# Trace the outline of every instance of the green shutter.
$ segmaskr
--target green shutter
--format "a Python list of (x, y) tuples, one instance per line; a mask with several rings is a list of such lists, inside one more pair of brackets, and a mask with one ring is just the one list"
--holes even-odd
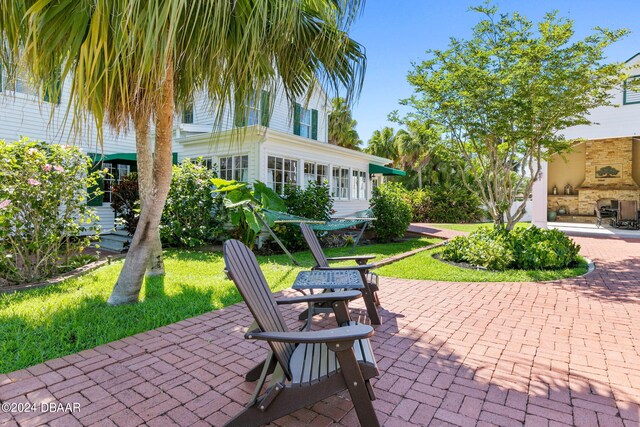
[(235, 127), (244, 127), (246, 124), (246, 108), (244, 108), (240, 110), (236, 110), (234, 122)]
[(58, 68), (53, 74), (49, 83), (45, 86), (44, 91), (43, 98), (45, 102), (55, 102), (56, 104), (60, 104), (61, 98), (61, 80), (60, 71)]
[(269, 91), (263, 90), (261, 96), (261, 104), (260, 108), (261, 112), (261, 126), (268, 127), (270, 122), (271, 108), (270, 99), (270, 95)]
[(174, 165), (178, 165), (178, 154), (179, 153), (175, 152), (173, 153), (172, 154), (172, 164)]
[(295, 105), (294, 112), (293, 134), (300, 136), (300, 125), (301, 109), (301, 105), (297, 103)]
[(311, 138), (315, 140), (319, 139), (318, 138), (318, 111), (314, 109), (312, 109), (312, 127)]
[[(93, 197), (89, 196), (93, 194), (98, 190), (102, 189), (103, 182), (102, 178), (99, 178), (96, 185), (87, 188), (88, 195), (87, 206), (102, 206), (103, 202), (103, 194)], [(92, 173), (100, 169), (103, 162), (95, 162), (88, 172)], [(95, 159), (101, 156), (98, 154), (92, 153), (88, 153), (89, 156), (94, 159)]]

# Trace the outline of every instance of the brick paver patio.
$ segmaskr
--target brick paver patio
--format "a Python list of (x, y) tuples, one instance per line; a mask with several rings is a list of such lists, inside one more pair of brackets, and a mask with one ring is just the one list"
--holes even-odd
[[(382, 424), (390, 426), (406, 425), (597, 426), (640, 426), (640, 240), (578, 238), (584, 254), (595, 261), (599, 269), (585, 277), (546, 283), (448, 283), (387, 279), (381, 284), (382, 322), (372, 339), (381, 372), (375, 384), (378, 399), (374, 403)], [(254, 386), (243, 381), (242, 374), (266, 353), (263, 346), (243, 339), (243, 331), (251, 323), (245, 306), (240, 304), (6, 375), (0, 375), (0, 401), (5, 402), (45, 402), (80, 403), (80, 411), (66, 412), (0, 413), (0, 426), (33, 425), (69, 426), (82, 425), (120, 426), (219, 425), (242, 408)], [(278, 421), (277, 425), (357, 425), (357, 420), (347, 395), (333, 397)], [(296, 326), (295, 311), (287, 311), (288, 320)]]

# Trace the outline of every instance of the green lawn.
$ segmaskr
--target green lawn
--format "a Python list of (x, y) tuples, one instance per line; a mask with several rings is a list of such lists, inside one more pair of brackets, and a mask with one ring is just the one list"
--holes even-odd
[[(147, 281), (142, 292), (143, 302), (133, 305), (110, 307), (105, 304), (122, 265), (122, 261), (101, 268), (87, 275), (45, 288), (0, 296), (0, 374), (27, 367), (51, 359), (77, 352), (141, 332), (153, 329), (241, 301), (235, 286), (224, 277), (222, 254), (173, 250), (165, 253), (166, 278)], [(303, 252), (294, 255), (305, 267), (294, 267), (285, 255), (258, 258), (273, 291), (289, 288), (298, 272), (313, 265), (311, 253)], [(378, 244), (356, 247), (356, 254), (375, 254), (376, 260), (434, 243), (435, 239), (420, 238), (393, 244)], [(327, 249), (327, 256), (349, 255), (349, 248)]]
[[(492, 226), (492, 223), (481, 223), (459, 224), (455, 224), (437, 223), (439, 224), (432, 224), (438, 228), (454, 230), (456, 231), (471, 232), (476, 230), (479, 228)], [(532, 224), (528, 222), (520, 222), (516, 224), (516, 228), (524, 227), (528, 227)]]
[(433, 254), (442, 250), (442, 248), (435, 248), (397, 262), (382, 267), (376, 270), (378, 275), (399, 278), (459, 282), (507, 282), (540, 281), (552, 280), (574, 276), (586, 273), (587, 265), (584, 260), (579, 267), (560, 270), (508, 270), (501, 272), (494, 272), (483, 270), (476, 270), (458, 267), (433, 258)]

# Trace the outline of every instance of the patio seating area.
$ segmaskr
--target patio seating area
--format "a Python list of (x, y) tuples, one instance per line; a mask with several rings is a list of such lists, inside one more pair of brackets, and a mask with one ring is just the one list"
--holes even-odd
[[(525, 425), (630, 426), (640, 423), (640, 309), (640, 270), (635, 259), (640, 250), (640, 239), (576, 237), (584, 255), (596, 262), (597, 270), (584, 277), (544, 283), (450, 283), (380, 278), (380, 324), (370, 339), (380, 373), (372, 382), (378, 399), (372, 402), (381, 425)], [(244, 380), (245, 373), (268, 354), (263, 343), (244, 339), (244, 333), (253, 320), (244, 302), (216, 311), (0, 377), (0, 400), (4, 403), (80, 403), (79, 411), (0, 413), (0, 425), (32, 426), (46, 424), (53, 426), (96, 425), (200, 426), (224, 424), (248, 402), (255, 385)], [(273, 422), (277, 425), (357, 425), (357, 417), (346, 391)], [(289, 328), (298, 328), (302, 325), (298, 317), (305, 304), (280, 307)], [(332, 314), (314, 319), (313, 330), (336, 325)], [(362, 298), (352, 304), (361, 321), (368, 321)]]

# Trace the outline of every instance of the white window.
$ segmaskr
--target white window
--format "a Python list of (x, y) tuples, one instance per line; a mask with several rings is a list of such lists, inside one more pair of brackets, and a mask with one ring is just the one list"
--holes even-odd
[(273, 156), (268, 156), (267, 173), (267, 185), (279, 194), (283, 194), (285, 185), (298, 185), (297, 175), (298, 173), (298, 161), (296, 160)]
[(332, 193), (334, 197), (341, 199), (349, 199), (349, 169), (337, 167), (334, 167), (332, 173), (333, 178)]
[(312, 113), (310, 109), (300, 108), (300, 136), (308, 138), (312, 138)]
[(0, 69), (0, 91), (6, 91), (28, 95), (37, 96), (38, 92), (36, 86), (30, 82), (28, 77), (24, 74), (20, 74), (15, 76), (15, 80), (9, 80), (7, 74), (4, 69)]
[(316, 182), (319, 186), (328, 182), (328, 166), (311, 162), (304, 162), (304, 181), (303, 183), (305, 188), (308, 187), (309, 182)]
[(248, 155), (243, 155), (237, 156), (220, 157), (220, 168), (219, 177), (226, 180), (233, 180), (241, 182), (248, 182)]
[(246, 106), (247, 110), (247, 126), (256, 125), (260, 124), (260, 103), (256, 95), (252, 95), (249, 99)]
[(351, 193), (351, 199), (366, 200), (367, 198), (366, 190), (367, 182), (367, 175), (365, 172), (357, 170), (352, 170)]
[(103, 203), (110, 203), (112, 199), (112, 187), (117, 184), (121, 182), (123, 178), (131, 172), (131, 165), (121, 164), (103, 163), (103, 169), (107, 169), (107, 173), (103, 179)]
[(368, 175), (365, 171), (360, 171), (359, 182), (359, 199), (363, 200), (367, 200), (367, 187)]

